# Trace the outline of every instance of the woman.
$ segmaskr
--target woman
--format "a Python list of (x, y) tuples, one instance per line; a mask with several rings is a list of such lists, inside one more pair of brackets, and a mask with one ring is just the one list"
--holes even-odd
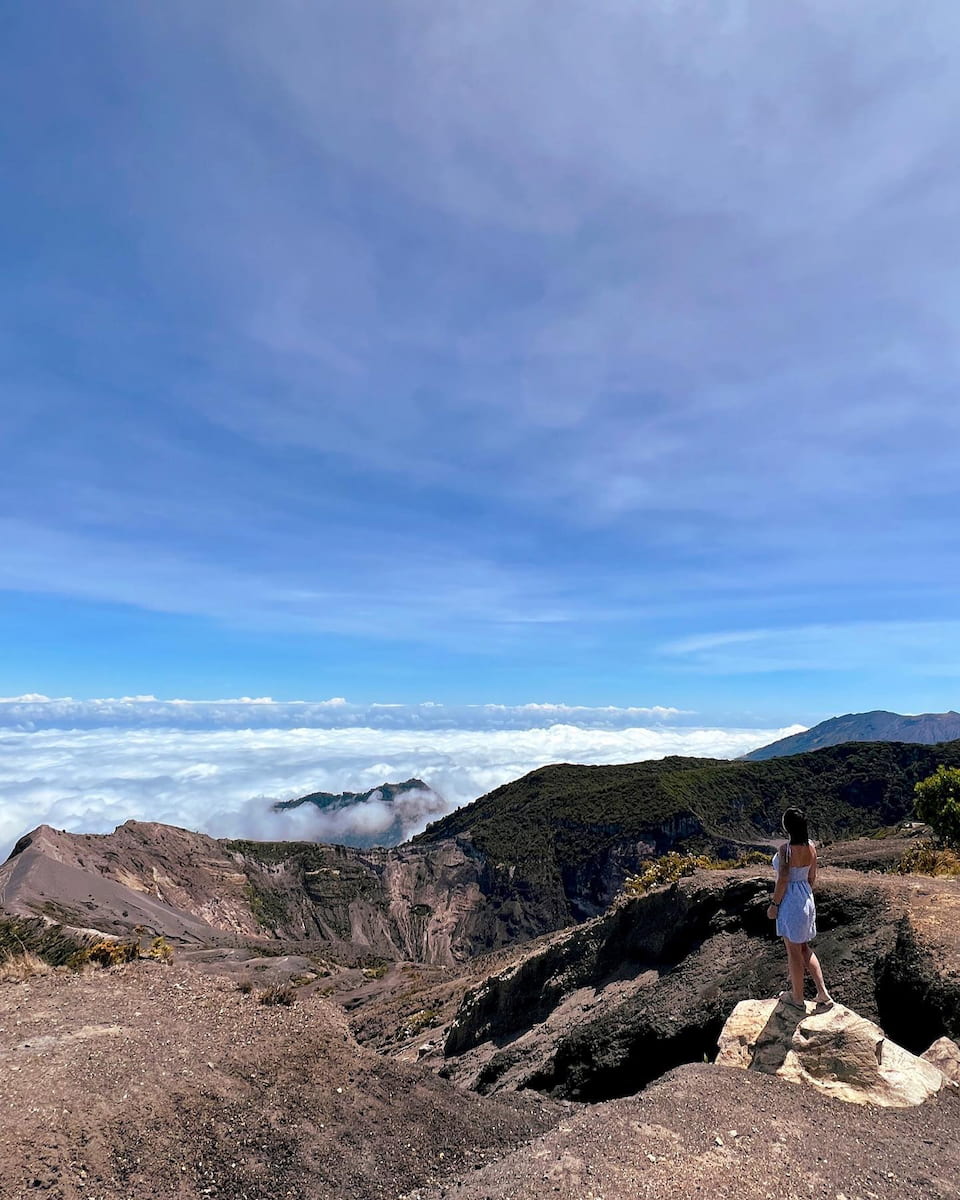
[(783, 814), (782, 827), (789, 840), (780, 847), (772, 861), (778, 880), (767, 916), (776, 920), (776, 933), (784, 939), (787, 950), (791, 989), (782, 993), (779, 1000), (803, 1008), (804, 972), (809, 973), (816, 987), (816, 1000), (819, 1005), (828, 1007), (834, 1003), (827, 991), (819, 961), (808, 942), (816, 935), (816, 912), (812, 889), (816, 879), (817, 857), (815, 848), (809, 839), (808, 826), (804, 813), (792, 807)]

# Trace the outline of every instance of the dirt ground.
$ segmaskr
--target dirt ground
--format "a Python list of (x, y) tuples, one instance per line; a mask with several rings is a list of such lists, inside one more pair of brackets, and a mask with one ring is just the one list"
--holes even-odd
[(290, 1007), (268, 1007), (258, 1003), (258, 990), (243, 995), (233, 979), (206, 974), (191, 966), (141, 963), (82, 975), (66, 972), (0, 986), (0, 1198), (7, 1200), (38, 1196), (67, 1200), (229, 1197), (233, 1200), (274, 1200), (278, 1197), (379, 1200), (446, 1178), (467, 1165), (501, 1155), (556, 1122), (559, 1105), (532, 1095), (492, 1101), (464, 1092), (422, 1068), (389, 1060), (356, 1044), (339, 1009), (319, 995), (304, 996)]
[(816, 1094), (812, 1090), (765, 1075), (709, 1065), (687, 1065), (670, 1072), (637, 1096), (577, 1109), (544, 1136), (477, 1171), (466, 1172), (437, 1187), (411, 1190), (404, 1200), (592, 1200), (724, 1200), (957, 1200), (960, 1191), (960, 1095), (951, 1093), (917, 1108), (896, 1110), (861, 1107)]

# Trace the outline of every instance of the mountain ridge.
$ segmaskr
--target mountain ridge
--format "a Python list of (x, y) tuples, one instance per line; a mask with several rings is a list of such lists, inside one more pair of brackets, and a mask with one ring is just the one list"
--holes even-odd
[(830, 718), (800, 733), (793, 734), (743, 755), (739, 761), (762, 761), (772, 758), (808, 752), (850, 742), (892, 741), (932, 745), (960, 738), (960, 713), (950, 710), (944, 713), (900, 714), (884, 710), (872, 710), (864, 713), (852, 713)]
[(293, 799), (274, 803), (271, 807), (272, 812), (288, 812), (311, 804), (318, 814), (318, 832), (327, 840), (362, 849), (393, 846), (402, 843), (415, 830), (423, 826), (425, 818), (445, 812), (449, 807), (443, 797), (420, 778), (412, 777), (399, 783), (386, 782), (363, 792), (315, 792)]
[(806, 808), (815, 837), (822, 841), (854, 837), (900, 822), (912, 812), (914, 784), (941, 765), (960, 766), (959, 740), (931, 746), (914, 743), (850, 743), (803, 754), (760, 761), (671, 758), (612, 766), (550, 765), (507, 784), (436, 822), (412, 840), (414, 846), (452, 837), (469, 837), (475, 847), (527, 883), (562, 889), (580, 919), (599, 913), (610, 899), (604, 882), (624, 863), (623, 847), (630, 847), (634, 859), (653, 858), (675, 847), (732, 857), (743, 848), (764, 846), (778, 834), (783, 809), (793, 805)]

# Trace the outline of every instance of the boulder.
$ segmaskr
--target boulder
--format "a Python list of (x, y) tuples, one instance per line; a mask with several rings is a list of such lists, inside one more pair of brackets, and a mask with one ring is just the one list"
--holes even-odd
[(960, 1047), (949, 1038), (944, 1036), (933, 1043), (920, 1057), (933, 1064), (950, 1080), (954, 1083), (960, 1085)]
[(915, 1056), (886, 1037), (880, 1027), (838, 1003), (825, 1010), (808, 1002), (803, 1009), (780, 1001), (751, 999), (738, 1003), (722, 1029), (717, 1064), (774, 1074), (793, 1082), (804, 1083), (818, 1091), (849, 1102), (887, 1107), (908, 1107), (920, 1104), (941, 1090), (947, 1080), (942, 1070), (929, 1060)]

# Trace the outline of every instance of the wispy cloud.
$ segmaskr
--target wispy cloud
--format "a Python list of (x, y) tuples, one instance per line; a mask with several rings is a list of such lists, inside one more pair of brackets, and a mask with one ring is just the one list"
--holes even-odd
[[(760, 674), (804, 657), (777, 647), (792, 630), (857, 621), (861, 646), (902, 608), (916, 620), (948, 622), (955, 602), (960, 280), (953, 251), (960, 176), (953, 125), (960, 89), (960, 9), (932, 0), (920, 21), (902, 0), (781, 5), (557, 3), (547, 21), (535, 0), (399, 5), (170, 0), (161, 7), (104, 2), (93, 12), (61, 12), (53, 34), (37, 6), (23, 6), (5, 27), (2, 121), (13, 181), (0, 202), (7, 267), (0, 288), (11, 404), (2, 415), (0, 590), (118, 606), (323, 644), (330, 635), (435, 645), (509, 660), (518, 646), (545, 672), (565, 655), (584, 694), (601, 658), (618, 694), (694, 655), (657, 655), (655, 647), (709, 627), (785, 630), (739, 646)], [(837, 643), (801, 637), (818, 669), (860, 660)]]
[(852, 672), (885, 667), (900, 672), (906, 665), (914, 675), (960, 675), (960, 621), (922, 622), (901, 620), (882, 622), (856, 622), (722, 632), (684, 637), (663, 646), (663, 653), (686, 663), (691, 669), (728, 674), (744, 674), (774, 672)]

